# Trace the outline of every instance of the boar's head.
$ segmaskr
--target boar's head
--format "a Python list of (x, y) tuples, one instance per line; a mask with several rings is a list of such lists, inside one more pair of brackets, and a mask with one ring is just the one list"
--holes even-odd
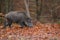
[(27, 26), (32, 27), (33, 25), (32, 19), (30, 18), (26, 18), (25, 23)]

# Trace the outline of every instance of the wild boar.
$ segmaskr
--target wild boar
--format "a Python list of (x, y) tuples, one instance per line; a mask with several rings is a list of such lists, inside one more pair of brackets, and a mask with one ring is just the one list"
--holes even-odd
[(20, 24), (18, 25), (21, 25), (21, 27), (27, 26), (32, 27), (33, 26), (32, 19), (31, 18), (27, 16), (25, 12), (13, 11), (10, 12), (5, 15), (4, 26), (5, 29), (6, 27), (7, 26), (11, 27), (11, 26), (13, 22)]

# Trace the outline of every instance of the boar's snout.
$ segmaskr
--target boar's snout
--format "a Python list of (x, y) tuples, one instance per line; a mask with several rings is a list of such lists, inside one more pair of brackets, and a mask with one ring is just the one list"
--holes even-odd
[(28, 26), (31, 27), (34, 25), (32, 23), (28, 23)]
[(33, 25), (33, 23), (31, 19), (29, 18), (27, 18), (27, 20), (25, 22), (26, 25), (30, 27), (34, 26)]

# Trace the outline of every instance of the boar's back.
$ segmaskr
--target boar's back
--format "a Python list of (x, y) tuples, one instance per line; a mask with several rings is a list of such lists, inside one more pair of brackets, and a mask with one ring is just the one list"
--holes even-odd
[(9, 13), (5, 15), (5, 18), (9, 19), (13, 21), (18, 21), (19, 19), (19, 21), (23, 20), (21, 21), (25, 20), (26, 15), (24, 14), (26, 13), (22, 12), (15, 11), (13, 12), (9, 12)]

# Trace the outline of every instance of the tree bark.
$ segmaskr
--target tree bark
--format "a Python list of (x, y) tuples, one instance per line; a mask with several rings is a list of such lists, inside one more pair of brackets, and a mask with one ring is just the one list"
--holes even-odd
[(29, 17), (30, 17), (29, 8), (29, 7), (26, 0), (24, 0), (25, 5), (26, 9), (26, 13), (28, 14), (25, 14)]
[(0, 0), (0, 14), (1, 12), (1, 7), (2, 3), (1, 5), (2, 0)]
[(8, 10), (9, 0), (5, 0), (5, 13), (8, 13)]
[(36, 11), (37, 17), (36, 15), (37, 19), (38, 20), (39, 20), (38, 15), (38, 0), (36, 0)]
[(9, 3), (8, 8), (9, 6), (8, 11), (13, 11), (13, 0), (9, 0)]
[(40, 10), (38, 10), (39, 8), (39, 2), (38, 4), (39, 0), (36, 0), (36, 7), (37, 19), (39, 22), (40, 20), (39, 21), (40, 17), (42, 10), (42, 0), (40, 0)]

